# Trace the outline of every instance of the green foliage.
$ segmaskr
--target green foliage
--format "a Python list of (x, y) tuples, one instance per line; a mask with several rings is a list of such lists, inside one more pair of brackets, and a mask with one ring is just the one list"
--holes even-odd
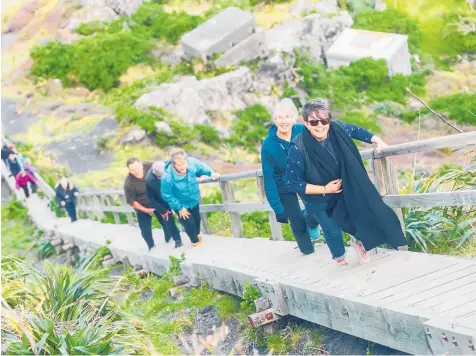
[(73, 70), (74, 54), (74, 47), (70, 45), (66, 45), (56, 41), (52, 41), (44, 46), (37, 46), (33, 48), (30, 55), (34, 62), (31, 70), (31, 74), (36, 77), (47, 78), (56, 78), (62, 81), (63, 85), (67, 86), (71, 83), (69, 77)]
[(163, 119), (152, 112), (146, 112), (129, 105), (119, 105), (116, 109), (116, 117), (119, 122), (124, 123), (132, 123), (137, 125), (143, 129), (149, 134), (155, 133), (156, 128), (154, 123)]
[(257, 147), (267, 135), (267, 127), (271, 122), (271, 115), (265, 107), (259, 104), (257, 104), (237, 112), (237, 118), (233, 120), (229, 142), (234, 145), (245, 147), (256, 153), (257, 151)]
[(247, 282), (244, 283), (244, 284), (242, 300), (241, 305), (242, 308), (250, 311), (251, 312), (255, 312), (255, 306), (254, 302), (261, 297), (261, 294), (257, 287), (254, 286)]
[(93, 90), (99, 88), (104, 90), (108, 90), (117, 86), (119, 77), (133, 64), (145, 62), (148, 57), (148, 52), (153, 46), (152, 42), (139, 39), (128, 33), (119, 33), (112, 35), (96, 36), (91, 38), (83, 39), (73, 45), (75, 50), (75, 59), (73, 63), (72, 71), (78, 78), (88, 89)]
[(476, 32), (475, 28), (476, 24), (476, 14), (474, 12), (455, 12), (445, 13), (443, 17), (444, 25), (441, 31), (441, 38), (444, 40), (438, 42), (443, 42), (445, 53), (451, 56), (461, 55), (463, 53), (475, 53), (476, 49)]
[(166, 12), (163, 7), (156, 4), (143, 4), (131, 18), (134, 22), (131, 26), (132, 31), (146, 38), (162, 39), (175, 44), (183, 35), (201, 24), (204, 20), (203, 17), (191, 15), (185, 12), (179, 12), (175, 11), (171, 12)]
[[(406, 235), (409, 241), (409, 246), (414, 250), (427, 252), (446, 253), (453, 249), (458, 249), (470, 239), (476, 231), (476, 210), (474, 206), (450, 206), (440, 208), (424, 209), (420, 208), (412, 209), (404, 209), (404, 219), (406, 227)], [(476, 186), (476, 177), (474, 162), (463, 169), (443, 166), (429, 177), (423, 177), (417, 180), (414, 177), (410, 177), (408, 185), (402, 193), (422, 193), (444, 191), (473, 190)]]
[[(476, 125), (476, 95), (472, 93), (462, 93), (453, 95), (440, 97), (432, 100), (429, 104), (434, 110), (440, 113), (445, 114), (452, 120), (454, 120), (459, 123)], [(411, 122), (418, 117), (419, 113), (418, 111), (412, 111), (404, 113), (404, 119)], [(424, 108), (420, 110), (421, 115), (431, 114), (428, 109)]]
[(372, 11), (374, 9), (375, 1), (373, 0), (345, 0), (346, 4), (346, 8), (352, 15), (354, 17), (362, 12), (368, 11)]
[(375, 104), (374, 108), (375, 112), (379, 113), (385, 116), (392, 117), (400, 117), (400, 119), (403, 115), (404, 110), (404, 106), (401, 104), (394, 102), (390, 100), (384, 100), (383, 102), (377, 103)]
[(51, 244), (51, 240), (50, 239), (42, 242), (39, 246), (36, 252), (36, 255), (39, 260), (42, 260), (47, 258), (55, 254), (55, 247)]
[(337, 108), (350, 108), (360, 106), (367, 103), (375, 101), (379, 102), (389, 100), (404, 104), (405, 103), (406, 93), (405, 89), (411, 84), (413, 92), (420, 95), (424, 93), (424, 80), (427, 73), (421, 73), (408, 76), (397, 74), (391, 77), (388, 76), (388, 69), (385, 60), (376, 60), (369, 58), (364, 58), (358, 61), (352, 63), (348, 66), (335, 69), (327, 69), (324, 65), (312, 63), (305, 56), (298, 56), (297, 60), (297, 64), (304, 79), (298, 84), (313, 98), (317, 97), (330, 98), (333, 106)]
[(183, 120), (175, 119), (170, 118), (168, 122), (172, 131), (172, 135), (162, 131), (156, 132), (156, 137), (155, 142), (159, 147), (176, 146), (181, 146), (186, 144), (197, 138), (198, 132), (191, 127), (183, 123)]
[(221, 140), (218, 131), (213, 126), (204, 124), (195, 124), (193, 128), (197, 133), (197, 136), (199, 136), (201, 141), (204, 143), (209, 145), (215, 148), (219, 148), (218, 147), (221, 142)]
[(89, 36), (96, 33), (101, 32), (105, 30), (107, 26), (103, 23), (98, 21), (92, 21), (94, 22), (87, 23), (83, 23), (77, 28), (76, 28), (74, 32), (84, 36)]
[(183, 252), (180, 258), (172, 257), (174, 256), (169, 256), (171, 263), (167, 276), (176, 276), (180, 275), (182, 271), (181, 270), (180, 263), (184, 261), (185, 260), (185, 256)]
[(115, 34), (103, 34), (81, 40), (71, 45), (66, 45), (53, 41), (44, 46), (36, 46), (30, 54), (35, 62), (30, 73), (36, 77), (61, 79), (64, 85), (69, 86), (74, 82), (73, 77), (91, 90), (98, 89), (109, 90), (117, 85), (119, 78), (131, 65), (144, 62), (148, 59), (148, 52), (153, 46), (152, 42), (138, 38), (129, 33), (119, 33)]
[(23, 207), (19, 201), (13, 200), (8, 203), (2, 205), (1, 218), (2, 218), (1, 231), (1, 243), (2, 247), (1, 250), (2, 256), (7, 256), (11, 254), (22, 254), (29, 250), (33, 240), (34, 226), (29, 224), (27, 220), (27, 209)]
[(53, 198), (48, 204), (48, 206), (52, 212), (54, 212), (56, 217), (60, 218), (61, 217), (66, 217), (66, 214), (65, 209), (59, 206), (55, 198)]
[(27, 219), (28, 215), (28, 210), (27, 208), (23, 206), (21, 202), (16, 200), (12, 200), (7, 204), (2, 207), (2, 220), (21, 220), (23, 221)]
[(382, 131), (378, 125), (375, 120), (368, 117), (362, 112), (354, 111), (347, 111), (343, 116), (339, 117), (339, 120), (352, 124), (353, 124), (366, 129), (372, 132), (376, 133)]
[(404, 13), (394, 9), (389, 9), (382, 11), (365, 11), (360, 13), (354, 20), (353, 28), (375, 31), (408, 35), (408, 43), (410, 52), (414, 53), (418, 51), (420, 47), (422, 34), (418, 26), (417, 21), (411, 18)]

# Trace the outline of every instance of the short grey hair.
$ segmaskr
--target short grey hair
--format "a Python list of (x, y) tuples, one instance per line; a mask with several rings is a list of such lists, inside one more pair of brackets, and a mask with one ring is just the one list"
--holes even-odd
[(302, 109), (302, 113), (304, 121), (308, 121), (309, 116), (314, 112), (323, 111), (327, 112), (327, 113), (330, 119), (331, 118), (331, 114), (329, 108), (329, 104), (328, 100), (321, 98), (317, 98), (311, 100), (304, 105)]
[(281, 100), (280, 100), (275, 107), (273, 113), (273, 120), (274, 120), (277, 114), (282, 112), (285, 111), (289, 113), (293, 119), (297, 119), (299, 114), (296, 106), (293, 101), (289, 98), (285, 98)]
[(165, 162), (161, 161), (157, 161), (153, 163), (152, 168), (152, 172), (157, 175), (163, 175), (165, 171)]
[(170, 152), (170, 158), (172, 162), (175, 162), (177, 159), (182, 158), (186, 159), (188, 156), (186, 152), (181, 148), (173, 148)]

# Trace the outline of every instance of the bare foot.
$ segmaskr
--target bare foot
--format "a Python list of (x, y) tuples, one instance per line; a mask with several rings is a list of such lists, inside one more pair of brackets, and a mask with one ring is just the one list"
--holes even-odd
[(203, 236), (200, 234), (198, 234), (197, 237), (199, 241), (199, 242), (203, 242)]
[(360, 263), (366, 263), (370, 262), (370, 256), (366, 250), (361, 242), (357, 240), (352, 240), (351, 243), (356, 252), (358, 258)]
[(202, 242), (200, 241), (199, 241), (195, 243), (192, 243), (192, 246), (195, 247), (196, 247), (200, 246)]
[(343, 258), (341, 259), (336, 261), (339, 266), (343, 266), (348, 265), (348, 263), (345, 258)]

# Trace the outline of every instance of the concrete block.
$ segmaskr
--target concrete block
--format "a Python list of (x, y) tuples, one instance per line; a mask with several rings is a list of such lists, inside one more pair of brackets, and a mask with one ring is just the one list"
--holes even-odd
[(249, 61), (258, 58), (263, 58), (267, 56), (270, 52), (266, 49), (265, 42), (266, 38), (264, 32), (256, 32), (249, 37), (237, 44), (232, 48), (227, 51), (219, 58), (215, 61), (215, 65), (219, 66), (234, 66), (239, 64), (244, 61)]
[(229, 7), (210, 19), (182, 37), (181, 41), (185, 56), (196, 57), (200, 57), (204, 59), (216, 53), (224, 52), (249, 36), (255, 32), (256, 25), (252, 14), (248, 12), (235, 7)]
[(410, 59), (410, 54), (408, 48), (408, 36), (399, 34), (350, 29), (345, 29), (326, 52), (327, 65), (331, 68), (335, 68), (346, 65), (366, 57), (371, 57), (375, 59), (384, 59), (387, 63), (390, 76), (398, 73), (408, 75), (412, 74)]

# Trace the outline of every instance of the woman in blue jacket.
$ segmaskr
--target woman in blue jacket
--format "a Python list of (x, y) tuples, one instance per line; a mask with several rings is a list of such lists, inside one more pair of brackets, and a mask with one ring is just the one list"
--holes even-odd
[(261, 151), (262, 170), (263, 172), (265, 193), (268, 201), (271, 207), (275, 212), (277, 220), (281, 223), (286, 223), (290, 222), (292, 230), (298, 244), (300, 251), (304, 254), (309, 254), (314, 252), (314, 247), (309, 234), (313, 235), (313, 239), (317, 239), (318, 235), (318, 229), (317, 222), (308, 220), (301, 208), (298, 199), (297, 194), (289, 192), (286, 187), (284, 179), (286, 168), (287, 157), (291, 141), (302, 132), (304, 125), (295, 123), (298, 117), (298, 111), (291, 99), (286, 98), (280, 101), (277, 105), (274, 111), (273, 116), (274, 125), (270, 127), (268, 136), (263, 143)]
[(171, 151), (171, 161), (166, 164), (165, 169), (165, 173), (162, 177), (161, 188), (160, 188), (162, 197), (179, 216), (179, 222), (182, 224), (194, 247), (199, 245), (203, 241), (200, 231), (200, 212), (199, 208), (200, 194), (199, 182), (207, 177), (211, 177), (212, 181), (218, 179), (219, 175), (215, 172), (206, 164), (192, 157), (188, 157), (186, 153), (183, 149), (177, 148)]

